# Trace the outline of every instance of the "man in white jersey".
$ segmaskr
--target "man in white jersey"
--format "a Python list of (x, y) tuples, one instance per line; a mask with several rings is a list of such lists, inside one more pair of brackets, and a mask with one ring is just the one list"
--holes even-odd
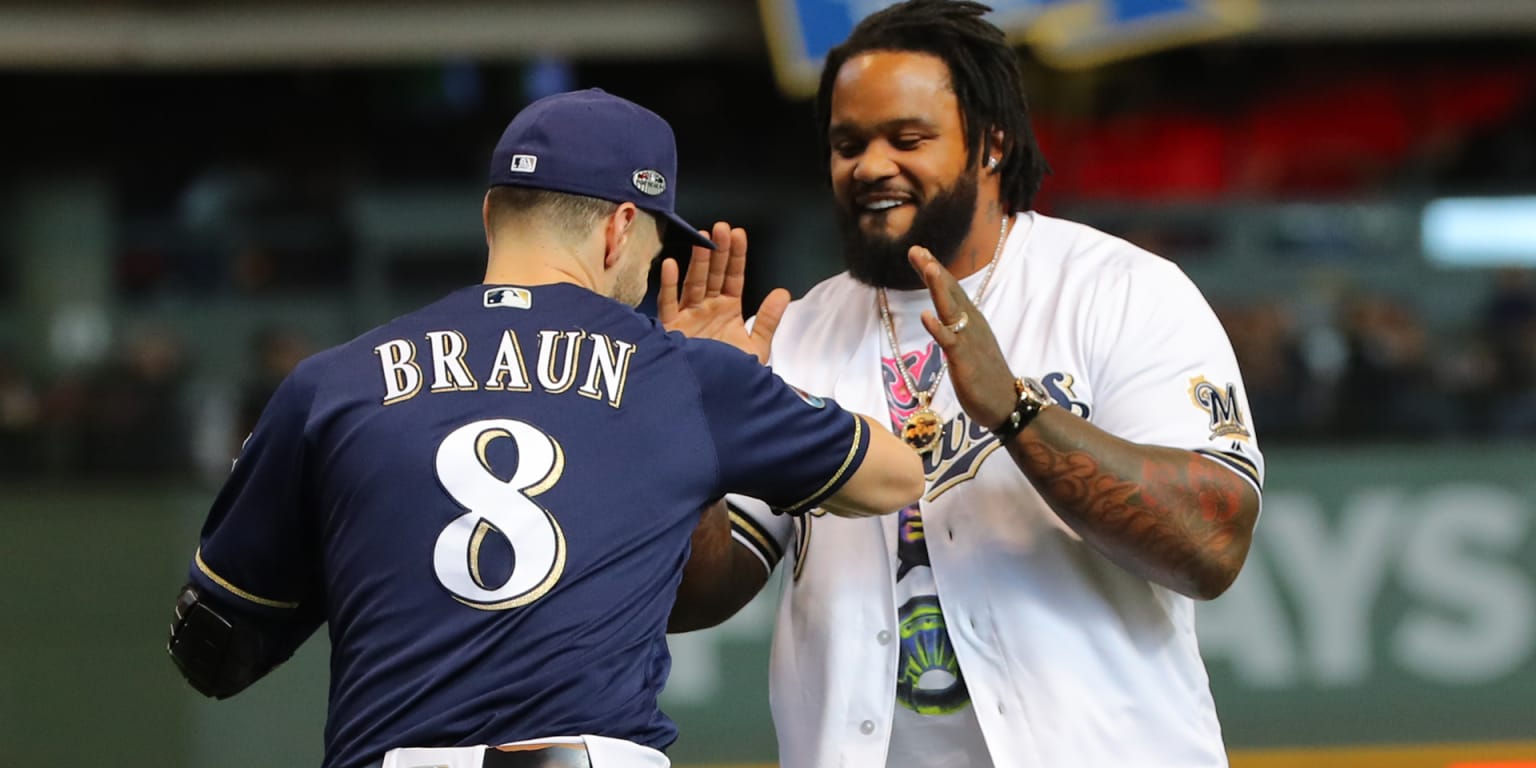
[(1220, 728), (1194, 631), (1194, 601), (1217, 597), (1233, 582), (1246, 558), (1259, 508), (1263, 468), (1231, 346), (1203, 296), (1175, 265), (1111, 235), (1028, 210), (1045, 169), (1030, 127), (1015, 54), (976, 3), (911, 0), (866, 18), (828, 58), (817, 101), (837, 209), (844, 226), (846, 271), (791, 304), (780, 325), (770, 364), (787, 382), (870, 414), (885, 409), (895, 429), (926, 455), (927, 493), (917, 505), (886, 519), (785, 518), (752, 501), (732, 497), (730, 537), (696, 535), (690, 569), (719, 577), (673, 610), (674, 630), (718, 622), (755, 594), (785, 552), (788, 562), (772, 652), (771, 700), (784, 768), (1007, 766), (1185, 768), (1227, 765)]

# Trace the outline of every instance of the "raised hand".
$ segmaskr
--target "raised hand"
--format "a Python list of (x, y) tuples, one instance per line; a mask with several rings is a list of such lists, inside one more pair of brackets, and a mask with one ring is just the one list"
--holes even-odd
[(919, 274), (930, 293), (934, 309), (922, 312), (922, 324), (942, 349), (948, 364), (949, 375), (958, 401), (973, 421), (989, 429), (998, 426), (1013, 410), (1017, 397), (1013, 382), (1015, 378), (983, 314), (972, 302), (953, 275), (923, 246), (913, 246), (909, 251), (909, 263)]
[(778, 288), (769, 293), (759, 308), (752, 329), (748, 331), (742, 312), (741, 298), (745, 280), (747, 237), (743, 228), (733, 228), (723, 221), (715, 223), (709, 235), (716, 246), (712, 249), (693, 247), (689, 266), (679, 291), (679, 267), (673, 259), (666, 259), (662, 264), (658, 305), (658, 318), (666, 328), (696, 338), (709, 338), (727, 343), (755, 356), (763, 363), (768, 361), (772, 339), (790, 299), (788, 291)]

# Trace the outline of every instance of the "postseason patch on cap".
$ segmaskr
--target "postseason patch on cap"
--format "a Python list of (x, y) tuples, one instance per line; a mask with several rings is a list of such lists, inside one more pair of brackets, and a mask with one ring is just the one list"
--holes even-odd
[(636, 170), (632, 176), (633, 185), (639, 190), (647, 195), (656, 196), (662, 194), (666, 188), (666, 179), (660, 172), (650, 169)]

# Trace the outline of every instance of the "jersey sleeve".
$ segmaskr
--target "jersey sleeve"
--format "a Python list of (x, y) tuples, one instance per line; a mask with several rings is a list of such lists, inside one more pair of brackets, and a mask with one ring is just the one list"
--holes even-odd
[(732, 539), (750, 551), (770, 575), (782, 559), (789, 546), (793, 533), (792, 518), (774, 513), (765, 503), (753, 498), (732, 494), (726, 496)]
[(296, 616), (295, 609), (318, 596), (318, 527), (306, 488), (306, 443), (304, 431), (311, 398), (293, 374), (278, 387), (240, 453), (205, 522), (190, 569), (190, 579), (205, 595), (245, 613), (281, 620)]
[(737, 493), (760, 498), (781, 513), (798, 514), (810, 510), (837, 491), (857, 469), (866, 455), (870, 437), (866, 421), (839, 407), (834, 401), (795, 390), (753, 357), (721, 343), (687, 340), (685, 348), (700, 386), (703, 410), (717, 453), (722, 493)]
[(1264, 464), (1253, 427), (1241, 376), (1229, 341), (1217, 317), (1194, 284), (1176, 265), (1158, 260), (1156, 264), (1129, 271), (1108, 282), (1094, 302), (1090, 320), (1095, 353), (1091, 356), (1095, 385), (1093, 422), (1102, 429), (1133, 442), (1191, 450), (1235, 472), (1262, 492)]

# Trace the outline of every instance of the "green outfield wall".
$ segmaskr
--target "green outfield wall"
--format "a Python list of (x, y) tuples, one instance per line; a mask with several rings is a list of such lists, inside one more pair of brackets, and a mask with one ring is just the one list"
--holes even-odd
[[(1508, 743), (1536, 745), (1536, 448), (1429, 446), (1274, 453), (1270, 458), (1265, 506), (1249, 565), (1226, 596), (1201, 608), (1199, 630), (1229, 745), (1239, 757), (1263, 749), (1280, 766), (1297, 748)], [(0, 493), (0, 766), (114, 765), (177, 768), (317, 765), (326, 687), (326, 647), (321, 637), (258, 686), (228, 702), (206, 702), (181, 683), (163, 651), (170, 608), (211, 489), (33, 487), (10, 483)], [(766, 595), (719, 629), (673, 638), (674, 672), (664, 703), (683, 729), (672, 755), (679, 764), (770, 762), (776, 754), (766, 700), (766, 658), (774, 595)]]

